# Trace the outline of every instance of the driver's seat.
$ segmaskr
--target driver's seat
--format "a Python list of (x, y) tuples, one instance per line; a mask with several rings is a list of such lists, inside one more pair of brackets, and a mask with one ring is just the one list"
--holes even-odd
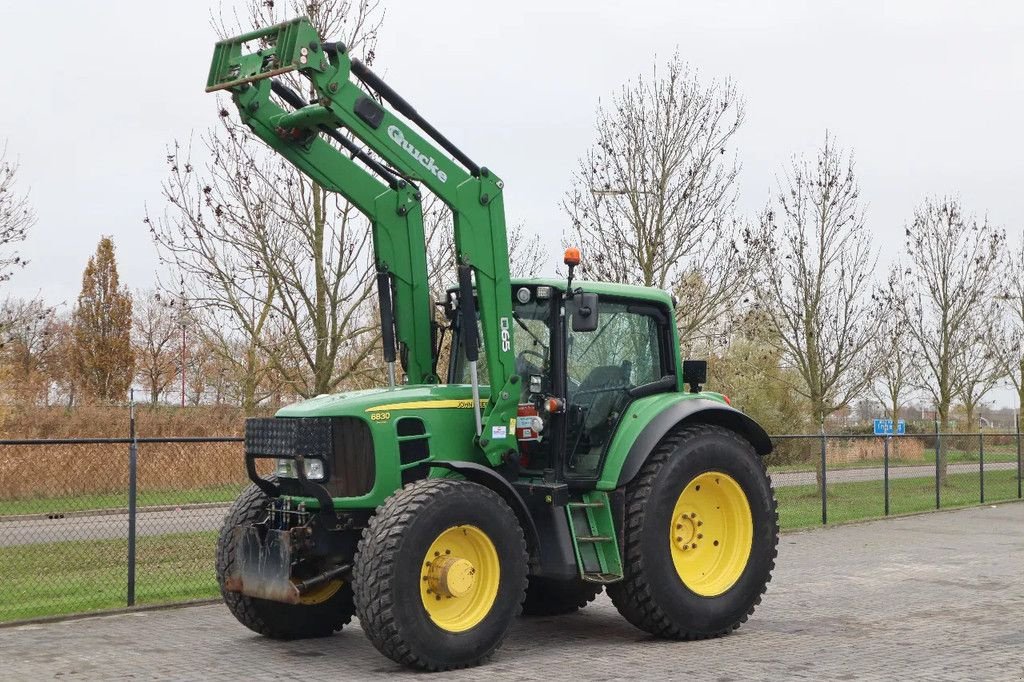
[[(571, 402), (586, 409), (584, 428), (588, 433), (603, 425), (607, 425), (608, 419), (620, 400), (629, 380), (629, 369), (621, 365), (596, 366), (581, 382), (575, 392), (579, 397), (571, 397)], [(619, 387), (619, 391), (611, 390)]]

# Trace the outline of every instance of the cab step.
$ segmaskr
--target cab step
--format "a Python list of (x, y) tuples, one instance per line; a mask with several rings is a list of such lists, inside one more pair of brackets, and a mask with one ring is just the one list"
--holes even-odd
[(599, 491), (583, 493), (582, 499), (568, 502), (566, 508), (573, 544), (581, 579), (588, 582), (605, 584), (621, 580), (623, 576), (621, 558), (610, 504), (607, 493)]

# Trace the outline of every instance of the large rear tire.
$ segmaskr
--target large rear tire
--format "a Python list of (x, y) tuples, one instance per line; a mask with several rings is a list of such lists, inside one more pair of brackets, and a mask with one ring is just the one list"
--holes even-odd
[(403, 665), (433, 672), (475, 666), (487, 660), (505, 639), (523, 600), (526, 583), (527, 559), (525, 541), (516, 516), (503, 499), (488, 488), (465, 480), (427, 479), (413, 483), (391, 496), (372, 518), (359, 545), (354, 572), (355, 601), (361, 626), (373, 645), (386, 656)]
[(776, 502), (764, 464), (747, 441), (724, 427), (697, 425), (676, 430), (660, 443), (626, 490), (624, 580), (608, 586), (608, 592), (620, 613), (633, 625), (656, 636), (675, 639), (699, 639), (723, 635), (739, 627), (753, 613), (767, 587), (777, 554), (778, 526)]
[(532, 576), (529, 579), (522, 611), (525, 616), (551, 616), (568, 614), (578, 611), (594, 600), (602, 590), (603, 585), (584, 581), (580, 579), (562, 580)]
[(251, 630), (269, 638), (287, 640), (330, 636), (349, 622), (355, 611), (351, 583), (341, 582), (327, 585), (310, 600), (317, 603), (289, 604), (256, 598), (225, 590), (225, 577), (230, 574), (238, 551), (236, 536), (232, 532), (234, 528), (261, 521), (265, 518), (270, 500), (257, 486), (251, 484), (235, 501), (227, 514), (218, 539), (216, 554), (216, 574), (223, 600), (237, 620)]

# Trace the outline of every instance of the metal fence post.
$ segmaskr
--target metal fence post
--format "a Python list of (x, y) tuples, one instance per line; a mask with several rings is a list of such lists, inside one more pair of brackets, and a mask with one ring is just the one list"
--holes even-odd
[(889, 447), (890, 435), (883, 438), (884, 452), (883, 464), (884, 474), (884, 513), (887, 517), (890, 512), (889, 483)]
[(821, 468), (821, 517), (823, 526), (827, 524), (827, 498), (826, 491), (827, 475), (826, 452), (827, 442), (823, 422), (820, 428), (820, 434), (821, 442), (820, 446)]
[(979, 425), (979, 432), (978, 436), (979, 444), (979, 477), (980, 499), (980, 503), (984, 504), (985, 499), (984, 488), (984, 452), (983, 435), (981, 431), (981, 427)]
[(1017, 474), (1017, 487), (1018, 499), (1022, 499), (1022, 461), (1021, 440), (1020, 415), (1018, 411), (1015, 419), (1016, 431)]
[(936, 436), (935, 445), (935, 508), (939, 510), (941, 501), (940, 468), (940, 463), (942, 452), (941, 434), (939, 428), (939, 423), (936, 419), (935, 424), (935, 432)]
[(129, 447), (129, 479), (128, 502), (128, 546), (127, 605), (132, 607), (135, 603), (136, 563), (136, 540), (137, 460), (138, 444), (136, 431), (134, 393), (132, 388), (130, 399), (130, 412), (129, 435), (131, 441)]

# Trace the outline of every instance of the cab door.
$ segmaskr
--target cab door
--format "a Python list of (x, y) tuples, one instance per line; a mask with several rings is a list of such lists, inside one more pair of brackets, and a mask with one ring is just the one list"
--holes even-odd
[[(671, 364), (669, 318), (666, 311), (657, 305), (601, 296), (598, 305), (598, 321), (594, 331), (577, 332), (567, 323), (565, 331), (566, 383), (566, 446), (564, 462), (564, 476), (566, 480), (594, 480), (598, 478), (607, 448), (620, 420), (631, 400), (630, 389), (654, 382), (675, 371)], [(565, 308), (570, 315), (574, 313), (575, 301), (568, 300)]]

